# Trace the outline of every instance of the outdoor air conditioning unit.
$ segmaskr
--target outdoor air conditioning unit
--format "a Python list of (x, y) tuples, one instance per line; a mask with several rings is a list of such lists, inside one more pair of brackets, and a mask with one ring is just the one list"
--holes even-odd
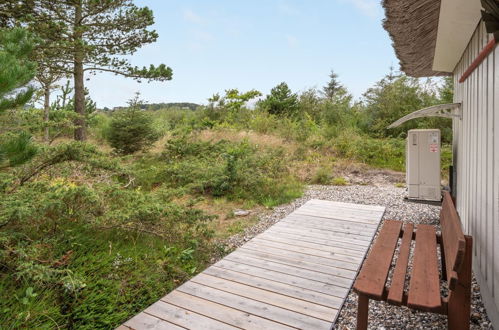
[(439, 129), (414, 129), (408, 131), (406, 151), (406, 180), (408, 191), (408, 199), (412, 200), (441, 201), (441, 172), (440, 165), (441, 135)]

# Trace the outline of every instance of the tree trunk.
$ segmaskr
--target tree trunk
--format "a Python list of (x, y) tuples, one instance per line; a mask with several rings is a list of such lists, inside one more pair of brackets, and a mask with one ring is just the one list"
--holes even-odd
[(75, 140), (80, 141), (86, 140), (86, 130), (85, 107), (84, 82), (84, 73), (83, 68), (84, 52), (82, 48), (81, 43), (83, 37), (83, 33), (81, 29), (82, 9), (81, 0), (75, 4), (75, 11), (74, 32), (75, 42), (74, 65), (74, 101), (75, 111), (78, 115), (78, 117), (75, 121), (75, 126), (76, 126), (74, 134)]
[(45, 142), (49, 142), (50, 138), (49, 133), (49, 128), (48, 124), (49, 122), (50, 102), (50, 86), (44, 86), (44, 122), (45, 126), (44, 131), (44, 140)]

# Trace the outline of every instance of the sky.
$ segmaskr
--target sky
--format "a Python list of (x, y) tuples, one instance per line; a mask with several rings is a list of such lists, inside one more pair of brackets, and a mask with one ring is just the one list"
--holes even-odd
[(189, 102), (204, 104), (215, 93), (222, 93), (227, 89), (236, 88), (243, 92), (254, 88), (267, 95), (271, 88), (284, 81), (295, 93), (311, 88), (320, 88), (327, 83), (329, 74), (332, 69), (338, 74), (340, 80), (356, 98), (388, 72), (390, 66), (399, 67), (388, 34), (382, 27), (384, 12), (378, 0), (137, 0), (137, 6), (146, 6), (153, 10), (155, 23), (151, 28), (158, 32), (159, 38), (155, 43), (144, 46), (129, 58), (132, 64), (139, 66), (164, 63), (173, 69), (173, 80), (165, 82), (139, 83), (133, 80), (107, 73), (100, 73), (85, 82), (99, 108), (125, 105), (138, 91), (147, 103), (170, 102)]

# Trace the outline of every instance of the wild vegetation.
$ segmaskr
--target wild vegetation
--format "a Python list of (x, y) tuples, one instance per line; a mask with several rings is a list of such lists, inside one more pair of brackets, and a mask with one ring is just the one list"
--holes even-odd
[[(369, 89), (360, 100), (355, 100), (333, 71), (325, 88), (293, 92), (285, 82), (278, 84), (267, 96), (255, 90), (244, 92), (232, 88), (210, 98), (206, 107), (188, 104), (149, 106), (137, 96), (131, 98), (128, 106), (112, 111), (98, 108), (82, 84), (80, 71), (113, 70), (133, 78), (169, 80), (172, 72), (165, 66), (139, 69), (113, 59), (114, 54), (133, 52), (142, 44), (154, 41), (158, 35), (146, 29), (153, 21), (151, 10), (135, 7), (130, 0), (81, 1), (54, 4), (50, 1), (7, 1), (0, 5), (0, 211), (0, 328), (113, 328), (201, 270), (217, 255), (225, 253), (224, 239), (243, 230), (257, 220), (253, 217), (235, 218), (233, 211), (239, 208), (260, 211), (299, 198), (307, 184), (349, 185), (343, 174), (347, 168), (382, 168), (400, 171), (404, 169), (404, 136), (410, 128), (436, 127), (442, 130), (445, 144), (451, 140), (450, 121), (441, 119), (427, 119), (410, 122), (395, 130), (385, 129), (389, 124), (405, 114), (430, 105), (451, 102), (451, 81), (420, 81), (392, 71)], [(50, 103), (50, 93), (58, 81), (76, 70), (78, 79), (63, 85), (57, 99)], [(90, 19), (75, 28), (63, 18), (79, 11)], [(77, 33), (78, 40), (54, 39), (53, 35)], [(107, 47), (96, 45), (93, 38), (112, 38)], [(450, 160), (450, 148), (446, 146), (443, 153), (444, 171)], [(63, 53), (54, 54), (48, 44), (66, 49)], [(131, 41), (123, 45), (121, 37)], [(91, 24), (104, 17), (99, 25)], [(89, 65), (94, 60), (99, 67)], [(45, 73), (50, 79), (42, 81)], [(47, 26), (38, 24), (43, 19)]]

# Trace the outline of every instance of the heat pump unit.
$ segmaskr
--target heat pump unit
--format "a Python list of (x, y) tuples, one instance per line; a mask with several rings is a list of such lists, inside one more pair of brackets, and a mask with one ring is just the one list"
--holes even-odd
[(408, 198), (414, 200), (441, 201), (441, 173), (440, 164), (441, 138), (440, 130), (436, 129), (415, 129), (409, 130), (407, 138), (406, 155), (406, 180), (408, 191)]

